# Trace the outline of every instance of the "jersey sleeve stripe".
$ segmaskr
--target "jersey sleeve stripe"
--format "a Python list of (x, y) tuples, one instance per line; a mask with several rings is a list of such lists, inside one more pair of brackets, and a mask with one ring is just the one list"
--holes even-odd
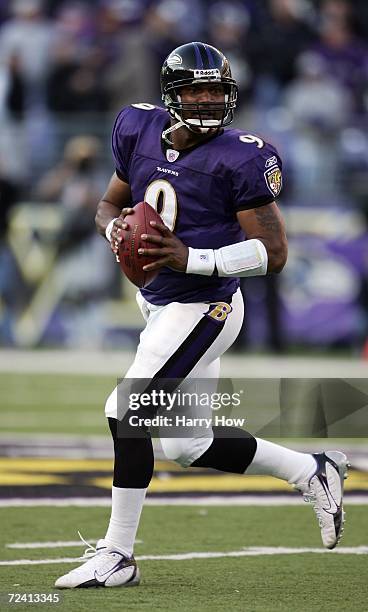
[(116, 174), (120, 180), (124, 181), (122, 182), (127, 182), (128, 179), (127, 178), (117, 167), (115, 170)]
[(250, 201), (243, 204), (239, 204), (239, 205), (235, 207), (236, 212), (239, 212), (243, 210), (249, 210), (263, 206), (269, 204), (275, 200), (275, 198), (271, 196), (267, 197), (262, 196), (261, 198), (256, 198)]

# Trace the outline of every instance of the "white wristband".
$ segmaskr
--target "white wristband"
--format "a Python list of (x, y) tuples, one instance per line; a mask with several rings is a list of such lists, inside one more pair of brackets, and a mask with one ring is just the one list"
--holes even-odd
[(217, 250), (207, 249), (196, 249), (189, 247), (189, 252), (186, 273), (210, 276), (214, 273), (215, 265), (219, 277), (243, 277), (264, 275), (267, 273), (268, 261), (268, 256), (267, 251), (263, 243), (258, 239), (251, 239), (228, 245)]
[(189, 252), (187, 265), (186, 272), (188, 274), (197, 274), (209, 276), (213, 274), (215, 267), (215, 257), (213, 249), (196, 249), (189, 247)]
[(105, 230), (105, 235), (108, 241), (111, 242), (111, 235), (114, 223), (115, 222), (117, 218), (113, 218), (108, 224)]

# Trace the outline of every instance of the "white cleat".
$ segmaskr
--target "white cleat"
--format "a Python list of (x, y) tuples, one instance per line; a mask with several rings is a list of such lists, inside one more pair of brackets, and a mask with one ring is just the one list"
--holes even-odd
[(298, 483), (294, 486), (302, 492), (305, 501), (312, 503), (319, 522), (322, 540), (324, 546), (329, 549), (333, 549), (338, 544), (343, 532), (344, 522), (343, 499), (343, 490), (344, 480), (347, 476), (348, 461), (344, 453), (337, 451), (327, 451), (322, 453), (312, 454), (317, 464), (316, 470), (308, 482)]
[(89, 559), (82, 565), (57, 579), (54, 586), (61, 589), (76, 588), (105, 587), (123, 587), (138, 586), (140, 579), (140, 574), (134, 557), (128, 557), (113, 548), (109, 547), (103, 539), (97, 541), (96, 548), (89, 546), (82, 558)]

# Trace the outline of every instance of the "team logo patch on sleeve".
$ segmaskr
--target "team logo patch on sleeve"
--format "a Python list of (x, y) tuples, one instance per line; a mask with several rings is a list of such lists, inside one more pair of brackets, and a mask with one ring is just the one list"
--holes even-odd
[(266, 170), (264, 174), (266, 184), (269, 190), (273, 196), (277, 197), (281, 191), (282, 187), (282, 174), (280, 168), (276, 165)]

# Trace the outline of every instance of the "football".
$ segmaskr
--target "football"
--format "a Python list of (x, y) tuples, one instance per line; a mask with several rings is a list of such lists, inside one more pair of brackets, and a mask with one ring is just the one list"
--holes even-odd
[(154, 228), (150, 226), (150, 221), (155, 221), (162, 224), (162, 219), (153, 207), (143, 201), (134, 206), (134, 212), (126, 216), (124, 220), (129, 226), (127, 230), (123, 230), (123, 240), (120, 246), (119, 251), (120, 266), (123, 272), (131, 282), (140, 288), (145, 287), (155, 279), (159, 272), (158, 270), (148, 272), (143, 270), (143, 266), (152, 263), (157, 259), (138, 254), (138, 248), (157, 248), (157, 245), (141, 240), (141, 234), (148, 234), (161, 236), (160, 232)]

